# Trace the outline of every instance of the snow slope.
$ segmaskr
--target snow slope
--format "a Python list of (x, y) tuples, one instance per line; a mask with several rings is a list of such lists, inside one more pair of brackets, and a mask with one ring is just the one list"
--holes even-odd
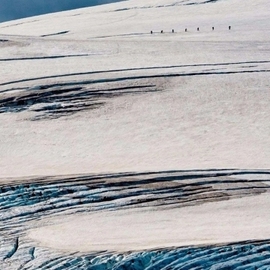
[[(41, 269), (63, 267), (91, 269), (90, 265), (99, 269), (130, 269), (134, 258), (134, 269), (165, 269), (171, 262), (175, 268), (191, 269), (191, 258), (198, 267), (218, 269), (221, 265), (237, 267), (266, 267), (269, 263), (269, 207), (270, 113), (269, 105), (270, 39), (270, 1), (264, 0), (240, 2), (236, 0), (200, 1), (153, 0), (148, 1), (131, 0), (113, 4), (28, 18), (0, 24), (0, 194), (1, 236), (0, 261), (5, 269), (16, 269), (21, 265), (27, 269)], [(181, 262), (179, 255), (184, 251), (180, 247), (198, 244), (204, 247), (187, 247), (189, 256)], [(216, 257), (222, 250), (227, 254), (222, 257)], [(95, 254), (106, 249), (108, 253)], [(204, 252), (213, 254), (205, 257)], [(111, 234), (117, 223), (117, 229)]]

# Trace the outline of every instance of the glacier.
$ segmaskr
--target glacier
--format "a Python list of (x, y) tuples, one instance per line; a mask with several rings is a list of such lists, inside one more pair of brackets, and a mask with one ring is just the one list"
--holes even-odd
[(0, 265), (0, 269), (247, 269), (270, 269), (269, 191), (270, 179), (270, 113), (269, 74), (270, 70), (269, 21), (270, 4), (268, 0), (251, 1), (225, 0), (210, 1), (192, 0), (129, 0), (110, 4), (55, 13), (0, 23)]

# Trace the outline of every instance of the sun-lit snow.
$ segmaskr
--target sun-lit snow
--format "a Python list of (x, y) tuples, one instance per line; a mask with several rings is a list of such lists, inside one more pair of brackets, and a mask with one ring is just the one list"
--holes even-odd
[[(269, 81), (270, 67), (270, 4), (268, 0), (247, 1), (231, 0), (206, 1), (192, 0), (180, 1), (166, 0), (130, 0), (108, 5), (39, 16), (0, 24), (0, 210), (2, 221), (0, 228), (6, 234), (0, 236), (0, 264), (16, 269), (22, 264), (31, 269), (68, 264), (77, 268), (95, 264), (111, 266), (123, 263), (127, 267), (131, 262), (130, 255), (119, 253), (131, 250), (139, 251), (134, 269), (157, 269), (153, 260), (166, 266), (166, 256), (172, 256), (175, 269), (188, 264), (188, 258), (180, 263), (174, 247), (201, 244), (222, 244), (228, 259), (243, 244), (248, 254), (240, 253), (244, 261), (260, 255), (255, 250), (266, 248), (267, 256), (261, 255), (253, 266), (267, 265), (270, 233), (268, 228), (270, 139), (270, 85)], [(223, 248), (210, 246), (207, 251), (197, 248), (187, 252), (197, 254), (200, 265), (214, 266), (217, 254)], [(75, 251), (94, 252), (92, 250), (117, 252), (88, 258), (71, 254)], [(166, 248), (161, 258), (155, 253), (140, 253), (144, 249)], [(201, 258), (203, 252), (214, 252), (207, 262)], [(236, 260), (229, 260), (234, 267), (245, 267)], [(240, 242), (231, 250), (227, 242)], [(134, 233), (138, 241), (131, 243)], [(258, 242), (248, 245), (254, 240), (267, 242)]]

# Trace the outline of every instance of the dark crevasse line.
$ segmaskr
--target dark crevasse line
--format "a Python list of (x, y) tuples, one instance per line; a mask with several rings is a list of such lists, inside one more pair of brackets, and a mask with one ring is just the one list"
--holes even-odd
[(194, 2), (183, 4), (186, 5), (200, 5), (205, 4), (218, 2), (220, 0), (207, 0), (203, 2)]
[(145, 70), (166, 69), (180, 68), (191, 67), (203, 67), (224, 66), (234, 65), (251, 64), (263, 64), (270, 63), (270, 61), (244, 61), (240, 62), (219, 63), (201, 64), (190, 64), (184, 65), (162, 66), (156, 66), (152, 67), (136, 68), (119, 69), (109, 70), (104, 70), (85, 72), (75, 73), (63, 74), (48, 76), (32, 78), (13, 81), (9, 82), (1, 83), (0, 86), (31, 81), (47, 79), (58, 78), (74, 76), (86, 75), (97, 74), (120, 72), (136, 71)]
[[(260, 188), (264, 185), (257, 178), (259, 174), (269, 175), (269, 180), (262, 179), (263, 183), (270, 180), (270, 172), (266, 170), (242, 170), (230, 169), (212, 170), (179, 170), (160, 172), (137, 172), (112, 174), (48, 177), (32, 178), (23, 183), (6, 183), (0, 187), (0, 213), (3, 225), (0, 229), (2, 233), (10, 239), (1, 251), (5, 260), (0, 262), (0, 269), (5, 269), (21, 260), (21, 269), (61, 269), (65, 270), (84, 269), (93, 269), (98, 270), (103, 269), (154, 270), (161, 269), (165, 270), (178, 269), (262, 269), (268, 265), (270, 260), (270, 240), (260, 241), (247, 241), (239, 243), (229, 243), (216, 246), (186, 247), (176, 247), (118, 254), (105, 252), (85, 254), (63, 254), (57, 253), (53, 250), (47, 250), (32, 243), (23, 243), (21, 236), (27, 229), (27, 221), (43, 218), (47, 216), (64, 215), (93, 211), (122, 209), (131, 207), (138, 207), (142, 208), (152, 203), (156, 207), (171, 204), (176, 207), (199, 203), (210, 202), (233, 198), (237, 196), (243, 197), (248, 188), (252, 194), (255, 188)], [(256, 178), (249, 180), (237, 179), (238, 175), (252, 174), (256, 174)], [(235, 186), (238, 194), (225, 192), (224, 183), (233, 188)], [(2, 206), (11, 206), (11, 212), (5, 211)], [(34, 205), (28, 204), (29, 200)], [(12, 212), (12, 206), (16, 211)]]
[(16, 107), (20, 107), (20, 109), (25, 109), (23, 108), (38, 103), (45, 103), (49, 104), (53, 102), (65, 102), (90, 100), (94, 102), (99, 98), (104, 97), (108, 97), (121, 95), (128, 94), (133, 94), (143, 92), (151, 92), (156, 85), (141, 85), (143, 86), (138, 86), (122, 87), (103, 90), (87, 90), (80, 87), (65, 89), (60, 89), (45, 91), (40, 91), (38, 92), (34, 91), (30, 92), (30, 91), (19, 97), (15, 95), (0, 100), (0, 108)]
[(69, 31), (62, 31), (60, 32), (54, 33), (42, 35), (39, 37), (46, 37), (50, 36), (61, 35), (69, 33)]
[(19, 245), (19, 237), (17, 237), (14, 244), (12, 248), (9, 253), (5, 256), (7, 257), (4, 257), (4, 260), (9, 259), (17, 252)]
[(202, 72), (180, 73), (175, 73), (156, 75), (146, 75), (129, 77), (125, 77), (111, 78), (105, 79), (89, 80), (78, 82), (59, 83), (57, 84), (43, 85), (39, 86), (44, 89), (53, 87), (79, 85), (95, 84), (102, 83), (118, 82), (123, 81), (131, 80), (150, 79), (159, 78), (178, 77), (182, 77), (199, 76), (220, 75), (240, 74), (253, 73), (265, 73), (270, 72), (270, 70), (266, 70), (262, 69), (264, 70), (253, 70), (235, 71), (231, 71), (209, 72)]
[(193, 269), (251, 269), (259, 269), (269, 263), (270, 255), (270, 240), (264, 240), (262, 241), (249, 241), (238, 243), (231, 243), (215, 246), (191, 247), (178, 247), (163, 249), (151, 250), (147, 250), (139, 252), (120, 253), (111, 253), (91, 254), (58, 256), (45, 259), (42, 263), (36, 263), (32, 260), (28, 265), (28, 270), (41, 269), (87, 269), (92, 270), (96, 269), (133, 270), (161, 270), (184, 269), (188, 270)]
[(56, 101), (65, 99), (70, 100), (75, 99), (75, 100), (79, 99), (94, 98), (113, 95), (122, 94), (128, 94), (137, 92), (132, 90), (141, 90), (138, 92), (141, 92), (148, 88), (152, 89), (156, 86), (154, 84), (144, 85), (130, 86), (110, 88), (103, 89), (89, 90), (85, 89), (82, 87), (76, 87), (61, 89), (52, 89), (48, 91), (40, 91), (43, 90), (48, 90), (41, 87), (39, 91), (28, 91), (23, 95), (19, 97), (16, 95), (10, 96), (0, 100), (0, 106), (4, 104), (6, 105), (25, 105), (29, 102), (25, 102), (31, 99), (37, 101), (35, 102), (41, 101), (45, 103), (52, 100)]
[(37, 113), (38, 114), (29, 119), (33, 121), (37, 120), (58, 118), (65, 116), (69, 116), (75, 113), (86, 110), (95, 110), (105, 105), (108, 99), (126, 95), (142, 94), (161, 91), (152, 86), (141, 86), (132, 87), (120, 88), (117, 90), (99, 90), (87, 91), (86, 89), (78, 90), (71, 90), (67, 89), (66, 93), (60, 89), (58, 94), (55, 90), (51, 91), (47, 89), (49, 91), (30, 91), (33, 93), (27, 94), (30, 92), (24, 92), (20, 97), (14, 96), (6, 98), (0, 101), (0, 113), (8, 113), (6, 112), (18, 113), (27, 110)]
[[(40, 85), (39, 88), (46, 89), (57, 87), (79, 86), (84, 85), (98, 84), (103, 83), (120, 82), (136, 80), (149, 79), (161, 78), (180, 77), (206, 76), (217, 75), (228, 75), (241, 74), (262, 73), (269, 73), (270, 69), (263, 69), (261, 70), (251, 70), (235, 71), (231, 71), (209, 72), (202, 72), (180, 73), (174, 73), (155, 75), (144, 75), (140, 76), (111, 78), (103, 79), (91, 80), (79, 81), (67, 82), (44, 85)], [(6, 92), (10, 91), (15, 89), (7, 89), (3, 91)]]
[[(5, 181), (0, 187), (0, 193), (13, 192), (19, 189), (27, 189), (34, 190), (38, 184), (44, 188), (49, 187), (53, 189), (64, 188), (71, 188), (76, 189), (78, 188), (75, 186), (89, 183), (94, 190), (101, 187), (106, 187), (105, 184), (113, 184), (113, 180), (117, 179), (121, 179), (121, 182), (126, 179), (135, 179), (139, 178), (140, 182), (134, 182), (137, 183), (142, 183), (143, 179), (150, 183), (154, 181), (158, 182), (161, 180), (165, 181), (198, 179), (203, 178), (212, 177), (233, 176), (254, 174), (259, 175), (269, 175), (270, 180), (270, 174), (269, 170), (249, 170), (232, 168), (226, 169), (212, 169), (188, 170), (176, 170), (160, 171), (138, 172), (124, 172), (109, 174), (86, 174), (70, 176), (66, 175), (40, 177), (36, 177), (28, 179), (24, 179), (22, 183), (17, 184), (17, 179), (10, 179), (10, 182)], [(246, 181), (242, 179), (235, 179), (241, 181)], [(126, 184), (131, 183), (129, 180)], [(252, 179), (247, 181), (254, 181)]]
[(46, 118), (55, 118), (64, 116), (68, 116), (83, 110), (97, 109), (105, 104), (105, 100), (125, 95), (130, 95), (154, 92), (159, 90), (156, 89), (155, 85), (151, 84), (150, 85), (142, 84), (143, 85), (123, 86), (123, 87), (87, 90), (82, 87), (70, 87), (66, 89), (61, 89), (61, 87), (53, 89), (49, 89), (46, 87), (41, 86), (41, 91), (30, 91), (24, 92), (19, 96), (15, 95), (3, 98), (0, 102), (0, 113), (12, 112), (16, 113), (27, 110), (31, 107), (31, 111), (44, 113), (42, 115), (38, 115), (31, 120), (38, 120)]
[(55, 59), (62, 58), (79, 57), (84, 57), (92, 55), (90, 54), (77, 54), (73, 55), (60, 55), (48, 56), (34, 57), (30, 57), (14, 58), (10, 58), (0, 59), (0, 62), (17, 61), (34, 60), (40, 60)]
[[(270, 191), (269, 186), (265, 184), (266, 180), (252, 180), (237, 179), (237, 175), (240, 171), (232, 172), (216, 172), (210, 173), (206, 170), (204, 173), (194, 174), (191, 172), (186, 175), (179, 173), (178, 175), (162, 172), (157, 172), (152, 175), (146, 174), (117, 174), (112, 177), (112, 175), (102, 176), (77, 177), (58, 180), (45, 182), (41, 182), (33, 179), (31, 184), (25, 183), (0, 187), (0, 208), (1, 220), (6, 224), (14, 224), (36, 219), (42, 216), (46, 216), (59, 213), (67, 210), (71, 213), (83, 210), (88, 211), (94, 211), (100, 209), (119, 209), (119, 207), (127, 207), (135, 206), (140, 207), (149, 206), (176, 205), (179, 207), (183, 207), (200, 203), (218, 201), (244, 196), (253, 196)], [(236, 179), (226, 178), (233, 175), (236, 175)], [(265, 172), (266, 175), (270, 176), (269, 172)], [(9, 226), (4, 226), (3, 230)], [(156, 174), (164, 174), (159, 176)], [(12, 211), (16, 208), (16, 212)]]

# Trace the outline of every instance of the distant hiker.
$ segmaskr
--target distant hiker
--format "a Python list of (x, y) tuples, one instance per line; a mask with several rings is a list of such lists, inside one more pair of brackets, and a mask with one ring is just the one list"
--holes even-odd
[(197, 31), (199, 31), (199, 27), (198, 26)]
[(212, 32), (214, 29), (214, 27), (212, 27)]
[(174, 29), (172, 29), (172, 33), (174, 33)]
[(231, 26), (229, 26), (229, 30), (231, 30)]
[(161, 33), (163, 33), (163, 30), (161, 30)]
[(187, 28), (185, 28), (185, 32), (187, 32)]
[(152, 29), (150, 33), (153, 34), (153, 33)]

